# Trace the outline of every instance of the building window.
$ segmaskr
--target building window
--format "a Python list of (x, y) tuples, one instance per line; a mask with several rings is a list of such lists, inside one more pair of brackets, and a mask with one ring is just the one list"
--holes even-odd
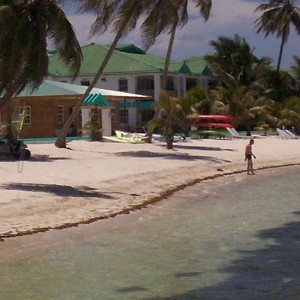
[(31, 124), (31, 107), (29, 106), (25, 106), (23, 107), (19, 107), (19, 119), (22, 120), (23, 120), (23, 124)]
[(154, 90), (154, 77), (152, 76), (145, 76), (141, 77), (138, 77), (137, 80), (137, 90), (142, 91)]
[(174, 81), (173, 77), (168, 77), (167, 79), (167, 83), (166, 90), (170, 91), (174, 91)]
[(102, 79), (101, 77), (101, 82), (106, 82), (106, 78), (104, 76)]
[(123, 91), (127, 92), (128, 90), (128, 80), (126, 79), (119, 79), (119, 91)]
[(63, 123), (64, 121), (64, 106), (62, 105), (58, 105), (57, 108), (57, 122), (59, 123)]
[(81, 83), (82, 86), (89, 86), (90, 85), (90, 81), (88, 80), (82, 80)]
[(120, 119), (120, 123), (127, 124), (128, 124), (129, 120), (128, 115), (128, 110), (123, 110), (125, 109), (119, 111)]
[(186, 89), (187, 91), (191, 89), (192, 88), (197, 87), (197, 79), (191, 78), (187, 78), (186, 81)]

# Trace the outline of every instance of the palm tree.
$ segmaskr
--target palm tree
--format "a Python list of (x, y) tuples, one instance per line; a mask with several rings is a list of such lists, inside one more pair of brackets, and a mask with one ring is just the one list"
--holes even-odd
[(217, 74), (221, 72), (225, 72), (240, 80), (244, 84), (249, 84), (252, 79), (252, 70), (255, 64), (261, 61), (255, 57), (253, 53), (253, 50), (247, 41), (243, 38), (236, 34), (233, 38), (222, 36), (215, 40), (211, 40), (210, 45), (215, 49), (215, 53), (204, 56), (210, 68), (213, 72)]
[(296, 131), (299, 132), (300, 128), (300, 98), (295, 96), (292, 96), (285, 99), (285, 104), (283, 107), (281, 103), (275, 101), (272, 106), (272, 113), (274, 117), (273, 125), (279, 128), (283, 126), (288, 127), (295, 127)]
[(273, 69), (269, 69), (257, 76), (257, 82), (260, 86), (261, 93), (275, 101), (279, 102), (284, 109), (285, 103), (285, 99), (290, 97), (299, 95), (299, 85), (296, 79), (291, 75), (288, 72), (282, 71), (277, 72), (277, 71)]
[(160, 96), (160, 100), (155, 104), (161, 113), (161, 117), (152, 120), (149, 125), (152, 131), (156, 128), (159, 128), (163, 130), (163, 135), (165, 136), (167, 145), (167, 149), (173, 149), (173, 142), (174, 126), (182, 124), (182, 107), (181, 103), (177, 98), (171, 97), (164, 91), (162, 91)]
[(0, 91), (3, 95), (0, 101), (0, 109), (6, 106), (7, 114), (7, 136), (10, 141), (14, 140), (12, 125), (12, 109), (11, 98), (21, 92), (28, 83), (34, 89), (38, 87), (47, 75), (48, 62), (47, 41), (52, 40), (54, 45), (62, 57), (65, 63), (71, 66), (73, 76), (76, 76), (79, 71), (81, 60), (81, 50), (73, 29), (62, 10), (55, 1), (47, 0), (33, 1), (26, 0), (20, 1), (5, 0), (7, 1), (0, 1)]
[(269, 118), (273, 101), (266, 97), (260, 94), (254, 81), (250, 86), (244, 85), (238, 80), (232, 76), (224, 73), (223, 76), (223, 85), (219, 86), (214, 90), (211, 91), (211, 96), (214, 103), (213, 107), (214, 113), (225, 114), (229, 114), (233, 116), (234, 120), (234, 126), (244, 125), (247, 130), (247, 135), (251, 135), (251, 130), (259, 120)]
[[(188, 22), (188, 12), (187, 8), (188, 2), (187, 0), (158, 0), (154, 8), (153, 8), (143, 24), (141, 28), (143, 41), (146, 48), (152, 45), (155, 41), (157, 36), (166, 30), (170, 35), (162, 78), (161, 91), (165, 91), (166, 90), (169, 67), (176, 33), (177, 27), (182, 27)], [(212, 0), (193, 0), (195, 5), (200, 8), (200, 13), (206, 22), (209, 17), (212, 4)], [(144, 141), (151, 142), (152, 133), (150, 125), (147, 133), (148, 139)], [(159, 112), (156, 108), (153, 120), (158, 117)]]
[[(168, 53), (164, 70), (164, 83), (166, 81), (173, 43), (175, 35), (176, 27), (184, 24), (187, 14), (187, 0), (121, 0), (123, 1), (109, 0), (102, 1), (96, 0), (82, 0), (80, 6), (80, 11), (85, 12), (97, 12), (97, 17), (92, 27), (92, 34), (104, 32), (113, 24), (113, 30), (116, 34), (115, 38), (91, 84), (75, 107), (71, 115), (64, 125), (56, 141), (55, 145), (61, 148), (66, 147), (66, 138), (69, 128), (79, 111), (84, 100), (88, 95), (96, 84), (103, 72), (120, 38), (126, 35), (135, 28), (137, 21), (141, 15), (146, 14), (147, 16), (141, 27), (146, 48), (153, 44), (157, 36), (163, 31), (172, 28), (171, 41), (168, 48)], [(208, 18), (212, 0), (193, 0), (197, 6), (201, 7), (200, 12)]]
[(300, 57), (295, 55), (294, 57), (293, 55), (293, 57), (295, 61), (294, 65), (292, 67), (293, 72), (295, 73), (296, 79), (296, 80), (300, 81)]
[(84, 12), (96, 12), (97, 16), (95, 21), (91, 29), (91, 34), (102, 33), (106, 31), (111, 25), (113, 32), (117, 33), (102, 63), (88, 88), (83, 95), (74, 108), (72, 113), (64, 125), (55, 143), (56, 146), (60, 148), (66, 148), (66, 137), (70, 127), (80, 110), (85, 99), (90, 93), (97, 83), (112, 55), (115, 48), (121, 37), (126, 36), (129, 32), (135, 28), (137, 20), (145, 10), (145, 5), (149, 0), (105, 0), (101, 1), (95, 0), (83, 0), (79, 2), (79, 11)]
[[(162, 90), (166, 89), (167, 80), (169, 65), (171, 57), (177, 27), (183, 27), (188, 21), (188, 0), (155, 0), (157, 1), (152, 1), (153, 3), (149, 10), (150, 12), (148, 16), (143, 23), (141, 27), (143, 43), (146, 49), (153, 45), (157, 37), (163, 32), (168, 32), (170, 36), (165, 62), (162, 83)], [(212, 4), (212, 0), (191, 0), (194, 2), (195, 6), (200, 8), (200, 12), (205, 21), (207, 21), (209, 17)]]
[(208, 99), (204, 90), (197, 88), (193, 88), (188, 91), (186, 96), (180, 100), (180, 101), (182, 108), (182, 118), (181, 127), (185, 136), (187, 137), (189, 133), (190, 127), (193, 123), (194, 119), (198, 117), (199, 113), (204, 114), (209, 114), (211, 111), (211, 103), (210, 99)]
[(260, 18), (256, 19), (257, 32), (265, 31), (265, 38), (270, 34), (275, 34), (279, 37), (281, 37), (281, 42), (278, 60), (277, 65), (277, 72), (279, 72), (281, 63), (284, 46), (287, 43), (292, 24), (297, 33), (300, 34), (300, 8), (296, 6), (296, 0), (269, 0), (269, 2), (261, 4), (255, 10), (263, 13)]

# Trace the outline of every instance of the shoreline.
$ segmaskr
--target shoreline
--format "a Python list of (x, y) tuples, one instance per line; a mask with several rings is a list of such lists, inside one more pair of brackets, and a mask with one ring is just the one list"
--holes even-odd
[[(225, 159), (226, 155), (223, 152), (207, 162), (207, 157), (198, 163), (190, 163), (187, 167), (180, 159), (184, 155), (180, 152), (178, 157), (181, 163), (175, 162), (175, 168), (168, 160), (173, 153), (157, 145), (148, 146), (144, 144), (137, 149), (132, 145), (128, 147), (132, 152), (137, 151), (133, 157), (138, 159), (140, 154), (147, 149), (151, 148), (155, 152), (144, 153), (152, 163), (158, 159), (155, 153), (157, 152), (161, 154), (162, 160), (166, 165), (161, 166), (159, 172), (147, 172), (140, 166), (137, 160), (133, 174), (129, 174), (131, 170), (124, 169), (125, 176), (119, 177), (119, 172), (117, 172), (116, 180), (109, 180), (110, 174), (104, 174), (101, 180), (96, 182), (96, 185), (100, 185), (101, 191), (100, 197), (106, 195), (108, 199), (102, 199), (104, 204), (99, 205), (94, 198), (89, 203), (83, 202), (83, 206), (79, 203), (79, 207), (75, 208), (71, 207), (66, 212), (59, 206), (65, 198), (69, 198), (64, 201), (71, 201), (79, 197), (75, 193), (73, 196), (56, 194), (57, 201), (51, 204), (45, 214), (48, 218), (49, 226), (34, 225), (37, 223), (34, 214), (39, 214), (39, 211), (34, 211), (32, 216), (26, 218), (33, 223), (23, 227), (22, 209), (19, 217), (15, 217), (18, 227), (11, 225), (10, 231), (4, 232), (2, 224), (0, 224), (0, 242), (8, 238), (29, 235), (54, 229), (62, 229), (92, 223), (101, 220), (111, 218), (145, 208), (169, 197), (175, 193), (187, 187), (192, 186), (198, 183), (225, 176), (246, 173), (245, 163), (241, 161), (240, 155), (244, 148), (246, 141), (228, 141), (229, 145), (234, 146), (229, 143), (235, 143), (237, 147), (232, 150), (223, 147), (224, 143), (228, 146), (227, 142), (218, 141), (199, 141), (188, 144), (180, 144), (192, 149), (191, 152), (194, 156), (199, 149), (206, 149), (202, 151), (213, 151), (211, 145), (217, 146), (221, 144), (224, 151), (235, 151), (239, 153), (238, 159), (229, 161)], [(300, 161), (296, 154), (300, 153), (300, 143), (289, 143), (296, 146), (292, 154), (293, 159), (277, 160), (271, 162), (267, 159), (258, 159), (259, 162), (254, 161), (254, 167), (256, 171), (274, 168), (300, 166)], [(40, 190), (30, 190), (30, 185), (26, 183), (16, 180), (16, 187), (11, 194), (18, 194), (18, 187), (22, 190), (24, 184), (29, 190), (23, 189), (29, 194), (21, 201), (27, 201), (30, 205), (24, 208), (23, 213), (31, 205), (35, 205), (35, 199), (29, 199), (33, 197), (40, 199), (35, 193)], [(89, 161), (89, 150), (87, 146), (91, 146), (88, 142), (84, 142), (84, 157), (79, 156), (73, 159), (73, 164), (77, 159), (82, 159), (76, 167), (76, 170), (80, 172), (83, 170), (83, 163)], [(124, 145), (114, 145), (112, 149), (118, 153), (124, 153)], [(124, 166), (133, 164), (125, 154), (125, 164), (123, 159)], [(145, 193), (140, 194), (139, 185), (144, 182)], [(87, 191), (95, 191), (96, 196), (95, 186), (85, 186)], [(59, 188), (60, 177), (54, 184), (54, 188)], [(65, 149), (62, 151), (54, 150), (54, 152), (63, 152), (65, 158), (68, 153)], [(277, 140), (273, 140), (278, 144), (283, 144), (287, 141)], [(202, 174), (197, 176), (197, 170), (201, 170)], [(110, 196), (110, 195), (119, 194), (119, 198)], [(111, 181), (120, 183), (116, 187)], [(5, 184), (3, 184), (0, 189), (5, 190)], [(258, 143), (267, 143), (260, 139)], [(28, 167), (25, 161), (24, 171)], [(52, 200), (51, 196), (47, 195), (47, 199)], [(62, 187), (70, 188), (69, 184)], [(17, 195), (13, 200), (20, 199)], [(108, 159), (102, 156), (98, 159)], [(31, 167), (34, 171), (34, 161)], [(109, 148), (108, 144), (102, 148)], [(69, 220), (64, 217), (69, 215)], [(114, 203), (108, 203), (111, 199)], [(42, 211), (41, 217), (43, 217), (44, 211)], [(74, 212), (75, 210), (76, 218), (74, 218)], [(73, 173), (75, 180), (76, 178), (75, 173)], [(64, 159), (61, 164), (65, 164)], [(43, 188), (47, 189), (47, 184)], [(75, 220), (70, 223), (70, 219)], [(16, 203), (15, 208), (19, 205)], [(265, 146), (261, 148), (265, 150)], [(7, 224), (5, 228), (9, 228)]]

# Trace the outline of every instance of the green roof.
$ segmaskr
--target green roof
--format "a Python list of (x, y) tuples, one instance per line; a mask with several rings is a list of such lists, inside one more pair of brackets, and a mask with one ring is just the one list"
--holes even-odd
[(90, 107), (90, 106), (105, 107), (115, 107), (110, 102), (106, 100), (104, 96), (100, 94), (91, 94), (87, 97), (86, 97), (83, 103), (83, 106)]
[[(45, 80), (39, 87), (38, 89), (32, 90), (32, 87), (26, 86), (24, 90), (17, 97), (41, 96), (52, 96), (75, 95), (83, 95), (88, 87), (79, 85), (60, 82), (55, 81)], [(93, 88), (90, 95), (95, 94), (100, 94), (105, 97), (109, 98), (120, 99), (137, 99), (146, 100), (152, 97), (147, 96), (118, 91), (109, 90), (105, 89)]]
[[(116, 48), (104, 71), (103, 75), (116, 74), (127, 74), (162, 73), (164, 68), (165, 58), (163, 57), (152, 55), (133, 45), (118, 45)], [(93, 76), (97, 72), (109, 49), (109, 46), (96, 44), (91, 44), (82, 47), (83, 60), (79, 75), (82, 76)], [(203, 56), (189, 59), (184, 62), (171, 60), (169, 68), (169, 73), (179, 73), (201, 75), (206, 66)], [(55, 53), (49, 57), (49, 66), (48, 70), (49, 76), (57, 77), (64, 76), (71, 76), (69, 68), (63, 63), (59, 55)]]
[(186, 60), (185, 59), (185, 63), (190, 70), (192, 74), (199, 75), (212, 75), (211, 71), (209, 69), (205, 60), (204, 56), (194, 56), (196, 57), (192, 57)]
[(122, 45), (117, 45), (117, 47), (115, 49), (122, 52), (137, 54), (146, 54), (146, 52), (142, 49), (132, 44), (126, 44)]

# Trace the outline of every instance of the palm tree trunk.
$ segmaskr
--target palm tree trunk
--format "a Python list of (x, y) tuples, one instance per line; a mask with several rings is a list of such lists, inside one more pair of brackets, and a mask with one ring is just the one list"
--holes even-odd
[[(167, 84), (169, 69), (170, 62), (173, 48), (176, 31), (177, 26), (177, 22), (178, 21), (174, 22), (171, 32), (170, 40), (169, 41), (167, 53), (166, 55), (164, 67), (162, 80), (161, 91), (165, 91), (167, 87)], [(151, 143), (152, 139), (152, 136), (153, 132), (149, 130), (148, 130), (146, 135), (147, 137), (147, 139), (145, 139), (145, 142)], [(160, 113), (158, 109), (155, 109), (155, 113), (153, 118), (150, 122), (158, 118), (159, 114)]]
[(279, 73), (282, 59), (284, 45), (285, 43), (285, 38), (286, 34), (284, 33), (281, 40), (280, 50), (277, 64), (277, 70), (276, 68), (277, 74)]
[(64, 125), (55, 143), (55, 146), (59, 148), (66, 148), (66, 138), (70, 127), (80, 110), (83, 103), (85, 99), (90, 93), (103, 73), (104, 70), (112, 55), (115, 48), (123, 33), (123, 29), (120, 29), (116, 35), (114, 40), (107, 53), (98, 71), (93, 79), (93, 80), (81, 98), (77, 103), (72, 113)]
[(169, 71), (169, 67), (172, 53), (174, 42), (176, 31), (177, 26), (177, 22), (174, 22), (171, 32), (171, 34), (168, 46), (167, 54), (165, 60), (163, 75), (162, 80), (162, 84), (161, 88), (162, 90), (166, 90), (167, 86), (168, 75)]
[(251, 126), (247, 124), (246, 127), (246, 131), (247, 131), (246, 135), (249, 136), (251, 136)]
[(12, 98), (15, 93), (15, 92), (12, 87), (12, 89), (7, 90), (2, 99), (0, 103), (1, 103), (0, 108), (1, 110), (4, 106), (6, 110), (6, 137), (9, 142), (11, 142), (15, 141), (15, 138), (12, 126)]

